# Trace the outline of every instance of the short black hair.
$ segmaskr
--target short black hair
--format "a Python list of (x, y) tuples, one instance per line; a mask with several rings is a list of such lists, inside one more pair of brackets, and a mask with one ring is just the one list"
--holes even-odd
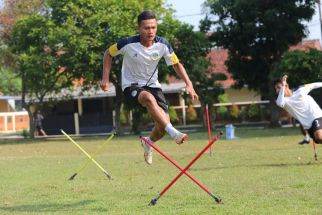
[(277, 85), (275, 84), (282, 83), (282, 81), (280, 77), (278, 78), (274, 78), (272, 82), (272, 85), (275, 86)]
[(141, 21), (151, 19), (156, 19), (156, 16), (154, 12), (149, 10), (145, 10), (147, 11), (143, 11), (138, 17), (138, 24), (142, 23), (141, 22)]

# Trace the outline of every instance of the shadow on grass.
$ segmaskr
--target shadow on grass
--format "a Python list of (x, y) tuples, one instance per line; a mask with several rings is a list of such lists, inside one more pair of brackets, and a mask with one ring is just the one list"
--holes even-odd
[[(80, 210), (84, 211), (84, 206), (96, 202), (93, 200), (82, 200), (84, 201), (79, 201), (79, 202), (62, 204), (58, 203), (41, 204), (27, 205), (8, 206), (4, 206), (0, 207), (0, 211), (15, 212), (35, 212), (39, 213), (40, 212), (50, 212), (65, 211), (69, 211), (72, 209), (76, 211), (79, 209)], [(107, 212), (107, 209), (103, 208), (92, 208), (86, 210), (101, 212)]]
[(290, 163), (272, 164), (256, 164), (244, 165), (240, 164), (236, 165), (231, 165), (216, 167), (198, 168), (190, 168), (189, 171), (206, 171), (220, 169), (236, 168), (245, 167), (277, 167), (281, 168), (285, 167), (298, 166), (317, 165), (321, 165), (321, 162), (317, 161), (309, 161), (311, 162), (303, 163)]

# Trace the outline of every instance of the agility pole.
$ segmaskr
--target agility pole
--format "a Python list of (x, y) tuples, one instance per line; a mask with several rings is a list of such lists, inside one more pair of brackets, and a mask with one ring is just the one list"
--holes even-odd
[(313, 144), (314, 154), (314, 158), (317, 162), (318, 158), (316, 147), (316, 144), (314, 140), (313, 139)]
[(74, 144), (90, 159), (109, 179), (112, 179), (112, 176), (97, 162), (78, 144), (66, 133), (61, 129), (61, 132)]
[[(208, 140), (210, 143), (211, 139), (211, 131), (210, 122), (209, 111), (208, 104), (206, 104), (205, 108), (205, 112), (207, 124)], [(209, 150), (209, 155), (212, 156), (212, 147), (210, 147)]]
[(194, 182), (201, 188), (206, 192), (213, 198), (214, 198), (217, 203), (222, 204), (224, 204), (223, 203), (222, 199), (211, 192), (202, 184), (198, 181), (188, 172), (187, 171), (200, 157), (205, 151), (209, 149), (210, 145), (211, 147), (215, 141), (219, 139), (219, 137), (223, 134), (222, 130), (218, 135), (216, 135), (214, 139), (210, 141), (206, 147), (188, 164), (185, 168), (183, 168), (179, 165), (172, 159), (168, 156), (152, 143), (144, 137), (140, 138), (146, 143), (152, 147), (164, 157), (181, 171), (170, 183), (171, 184), (167, 185), (165, 189), (153, 199), (150, 201), (149, 205), (155, 205), (159, 198), (163, 195), (164, 195), (167, 190), (184, 174), (185, 174)]
[[(87, 159), (79, 166), (78, 170), (67, 180), (73, 180), (79, 173), (80, 172), (84, 169), (91, 163), (91, 159)], [(113, 134), (105, 141), (107, 142), (105, 142), (99, 147), (97, 149), (94, 153), (95, 154), (91, 157), (94, 159), (96, 159), (96, 158), (103, 150), (111, 140), (114, 136), (114, 134)]]

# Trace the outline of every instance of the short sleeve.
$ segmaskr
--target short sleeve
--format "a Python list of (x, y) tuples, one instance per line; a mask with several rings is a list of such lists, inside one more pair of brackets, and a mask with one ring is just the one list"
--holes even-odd
[(173, 65), (179, 63), (179, 59), (178, 58), (174, 52), (173, 48), (172, 47), (168, 41), (163, 38), (160, 38), (160, 42), (164, 45), (165, 49), (163, 56), (168, 66)]
[(120, 54), (124, 55), (125, 48), (128, 43), (129, 43), (129, 39), (128, 38), (124, 38), (122, 39), (116, 43), (109, 47), (109, 53), (112, 57), (116, 56)]

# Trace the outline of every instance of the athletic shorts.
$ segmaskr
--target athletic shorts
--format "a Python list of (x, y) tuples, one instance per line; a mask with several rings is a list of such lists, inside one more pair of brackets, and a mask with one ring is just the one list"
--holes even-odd
[(125, 103), (128, 105), (138, 107), (143, 107), (141, 106), (143, 105), (139, 104), (138, 99), (139, 94), (143, 91), (146, 91), (152, 94), (156, 100), (158, 105), (167, 113), (168, 113), (168, 106), (165, 99), (164, 95), (161, 89), (159, 88), (154, 88), (146, 86), (141, 87), (136, 85), (132, 85), (129, 87), (125, 88), (123, 92), (125, 100)]
[(315, 119), (312, 123), (312, 125), (308, 130), (308, 132), (311, 138), (316, 142), (314, 136), (314, 134), (317, 130), (322, 129), (322, 117), (320, 118)]

